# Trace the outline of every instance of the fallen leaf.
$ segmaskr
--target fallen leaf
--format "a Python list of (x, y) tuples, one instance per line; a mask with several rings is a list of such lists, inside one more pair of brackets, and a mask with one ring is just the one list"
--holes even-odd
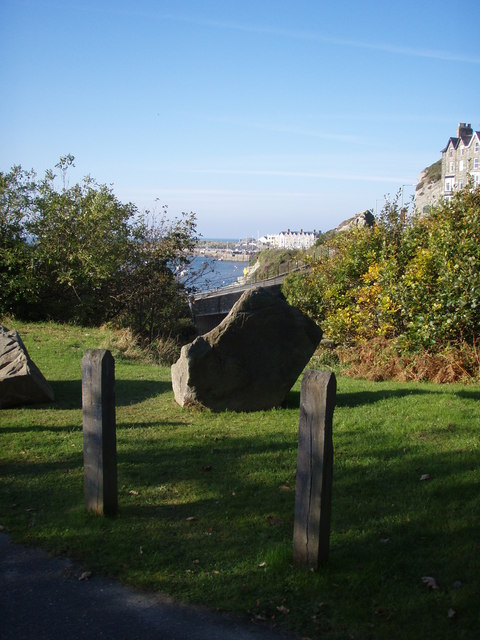
[(278, 611), (283, 614), (287, 614), (291, 611), (288, 608), (283, 605), (276, 607), (277, 611)]
[(197, 559), (195, 559), (194, 561), (193, 559), (193, 564), (197, 565), (201, 562)]
[(190, 516), (186, 518), (186, 521), (190, 521), (189, 522), (197, 520), (198, 519), (194, 516)]
[(139, 555), (143, 555), (143, 546), (140, 546), (139, 549)]
[(85, 581), (89, 579), (92, 575), (92, 572), (90, 571), (85, 571), (79, 576), (78, 580), (81, 581)]
[(267, 619), (267, 617), (261, 614), (257, 614), (256, 616), (255, 614), (255, 619), (261, 621), (266, 621)]
[(420, 481), (427, 481), (431, 479), (430, 475), (428, 474), (424, 474), (420, 477)]
[(437, 590), (440, 588), (439, 587), (434, 577), (427, 576), (423, 576), (421, 581), (433, 590)]
[(262, 569), (266, 567), (266, 562), (262, 562), (258, 565), (259, 566), (257, 567)]
[(280, 485), (279, 490), (283, 492), (291, 491), (289, 490), (291, 489), (289, 485), (285, 483), (286, 484)]
[(129, 496), (130, 495), (138, 496), (139, 495), (138, 491), (132, 490), (130, 490), (129, 492)]
[(456, 612), (453, 608), (449, 608), (448, 612), (447, 613), (448, 618), (452, 619), (453, 618), (455, 617), (456, 613)]

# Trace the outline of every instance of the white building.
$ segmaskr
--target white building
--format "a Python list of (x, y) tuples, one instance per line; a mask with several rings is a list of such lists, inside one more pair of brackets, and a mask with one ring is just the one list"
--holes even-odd
[(307, 249), (314, 245), (319, 235), (316, 231), (303, 231), (303, 228), (299, 231), (292, 231), (289, 229), (276, 234), (270, 234), (259, 239), (259, 242), (274, 248), (283, 249)]

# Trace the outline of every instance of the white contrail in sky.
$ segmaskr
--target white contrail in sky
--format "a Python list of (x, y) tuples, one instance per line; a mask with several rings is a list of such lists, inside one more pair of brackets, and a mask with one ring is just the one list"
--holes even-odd
[[(292, 39), (309, 41), (333, 45), (335, 46), (384, 52), (399, 55), (471, 64), (480, 65), (480, 57), (462, 53), (397, 45), (384, 42), (370, 42), (345, 38), (338, 36), (330, 36), (320, 33), (287, 29), (265, 25), (259, 25), (192, 17), (146, 10), (134, 6), (130, 8), (118, 7), (108, 7), (108, 13), (114, 12), (118, 15), (136, 16), (152, 20), (161, 20), (194, 24), (201, 26), (219, 29), (224, 29), (269, 35)], [(107, 9), (100, 4), (94, 5), (78, 3), (77, 11), (105, 13)], [(56, 2), (44, 2), (44, 6), (58, 6), (60, 11), (63, 4)], [(21, 3), (28, 6), (32, 1)]]
[(162, 18), (177, 21), (186, 22), (203, 26), (221, 29), (227, 29), (252, 33), (266, 34), (293, 39), (315, 41), (321, 43), (353, 48), (380, 51), (400, 55), (480, 65), (480, 57), (439, 50), (410, 47), (379, 42), (369, 42), (338, 37), (334, 37), (312, 32), (291, 30), (275, 27), (243, 24), (234, 22), (192, 18), (169, 15)]
[(467, 55), (444, 51), (407, 47), (378, 42), (370, 42), (327, 36), (311, 32), (295, 31), (274, 27), (251, 25), (247, 25), (231, 22), (222, 22), (202, 19), (193, 21), (197, 23), (217, 28), (225, 28), (235, 30), (268, 34), (295, 39), (315, 41), (323, 43), (354, 48), (367, 49), (417, 57), (429, 58), (448, 61), (461, 62), (475, 64), (480, 64), (480, 57), (476, 57)]

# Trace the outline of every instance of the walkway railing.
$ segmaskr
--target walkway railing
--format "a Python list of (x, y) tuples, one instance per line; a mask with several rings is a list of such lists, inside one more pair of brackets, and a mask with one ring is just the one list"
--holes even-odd
[(197, 291), (194, 295), (195, 300), (236, 292), (245, 291), (253, 288), (273, 286), (282, 283), (285, 278), (289, 275), (310, 269), (308, 264), (295, 265), (291, 268), (289, 262), (286, 270), (280, 271), (280, 266), (276, 275), (270, 275), (263, 272), (251, 274), (251, 276), (246, 275), (247, 282), (243, 283), (239, 282), (228, 285), (201, 291)]

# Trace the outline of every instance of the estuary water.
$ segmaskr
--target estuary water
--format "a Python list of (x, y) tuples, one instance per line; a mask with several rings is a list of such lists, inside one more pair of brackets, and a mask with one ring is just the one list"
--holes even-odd
[(243, 275), (244, 268), (248, 266), (248, 262), (220, 260), (200, 256), (196, 256), (191, 260), (189, 269), (182, 272), (181, 279), (188, 287), (192, 287), (199, 292), (221, 288), (237, 282), (237, 278)]

